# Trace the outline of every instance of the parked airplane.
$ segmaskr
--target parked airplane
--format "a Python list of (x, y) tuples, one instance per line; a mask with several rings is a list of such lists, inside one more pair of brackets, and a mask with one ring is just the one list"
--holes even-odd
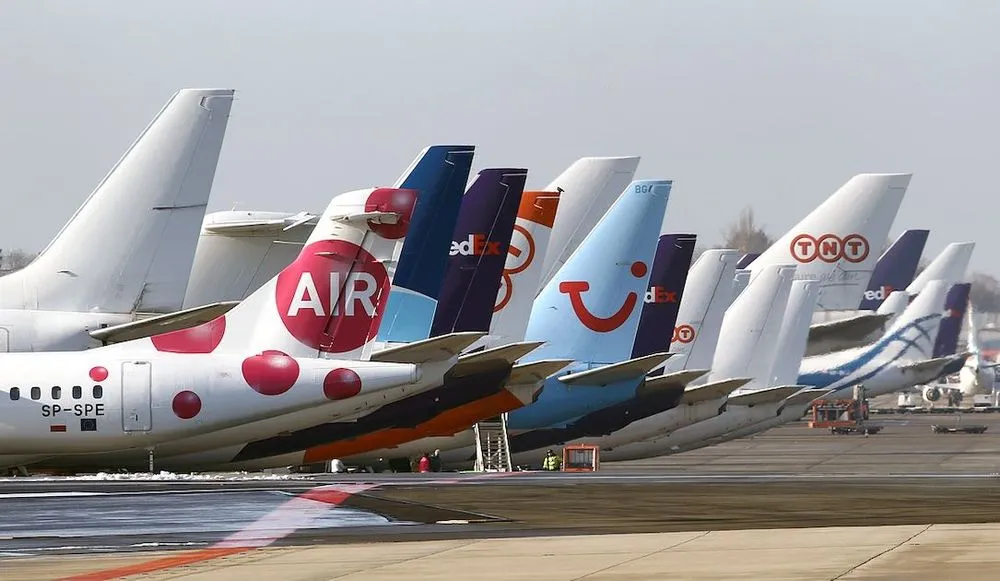
[(192, 264), (198, 229), (205, 212), (227, 124), (234, 91), (230, 89), (184, 89), (172, 97), (39, 256), (25, 268), (0, 278), (0, 352), (78, 350), (151, 334), (191, 324), (188, 319), (208, 320), (214, 316), (213, 305), (198, 312), (179, 312)]
[[(376, 255), (392, 255), (393, 246), (405, 235), (416, 198), (414, 190), (376, 188), (343, 194), (331, 203), (299, 257), (290, 266), (226, 314), (197, 327), (80, 352), (0, 354), (0, 364), (9, 370), (0, 386), (0, 399), (7, 402), (0, 410), (0, 463), (25, 462), (24, 455), (46, 456), (144, 449), (152, 455), (157, 446), (238, 426), (254, 425), (275, 417), (321, 413), (333, 418), (349, 415), (381, 399), (380, 395), (406, 385), (415, 385), (447, 370), (455, 356), (396, 362), (401, 352), (390, 349), (373, 355), (371, 362), (351, 359), (371, 343), (370, 329), (382, 317), (390, 283), (389, 269)], [(479, 336), (455, 338), (464, 346)]]
[(963, 362), (957, 361), (953, 368), (944, 370), (943, 375), (958, 373), (957, 382), (936, 382), (922, 387), (921, 392), (924, 401), (933, 404), (946, 401), (957, 405), (973, 395), (993, 394), (997, 364), (983, 360), (978, 339), (978, 332), (971, 309), (967, 307), (971, 284), (963, 283), (952, 286), (947, 296), (944, 316), (935, 347), (935, 358), (955, 354), (957, 350), (957, 341), (962, 325), (962, 321), (968, 311), (967, 350), (972, 354)]
[(950, 283), (937, 280), (928, 283), (917, 297), (894, 322), (879, 340), (867, 346), (803, 359), (798, 382), (802, 384), (835, 391), (828, 397), (833, 398), (863, 382), (869, 397), (901, 390), (927, 382), (939, 376), (942, 371), (954, 358), (950, 357), (933, 358), (932, 353), (941, 318), (945, 295)]

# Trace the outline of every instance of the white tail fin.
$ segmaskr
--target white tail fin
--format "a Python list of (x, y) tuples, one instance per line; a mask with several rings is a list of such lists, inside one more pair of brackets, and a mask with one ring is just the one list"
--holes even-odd
[(819, 283), (815, 281), (798, 280), (792, 284), (782, 324), (781, 332), (776, 342), (777, 350), (769, 377), (769, 386), (792, 385), (797, 382), (799, 368), (805, 352), (812, 319), (819, 293)]
[(640, 160), (638, 156), (623, 157), (585, 157), (576, 161), (544, 189), (548, 191), (557, 191), (562, 194), (550, 238), (549, 249), (544, 258), (541, 277), (536, 290), (537, 295), (575, 251), (633, 178)]
[(547, 252), (560, 197), (560, 192), (534, 191), (525, 191), (522, 196), (502, 277), (490, 329), (489, 345), (493, 346), (523, 340), (532, 306), (542, 274), (543, 262)]
[(975, 247), (975, 242), (950, 243), (913, 281), (905, 290), (912, 296), (920, 293), (930, 280), (941, 280), (951, 284), (959, 283), (965, 280), (972, 253)]
[(388, 297), (393, 267), (390, 260), (406, 233), (417, 195), (414, 189), (375, 188), (347, 193), (333, 199), (318, 222), (298, 257), (287, 267), (225, 315), (198, 327), (152, 337), (151, 342), (157, 350), (188, 353), (277, 351), (295, 357), (311, 357), (333, 355), (341, 359), (360, 358), (375, 337)]
[(861, 174), (853, 177), (750, 264), (748, 269), (754, 271), (778, 264), (796, 264), (798, 280), (820, 280), (819, 308), (825, 310), (855, 310), (867, 286), (878, 257), (877, 252), (873, 252), (872, 244), (879, 245), (885, 240), (905, 194), (912, 174)]
[[(776, 265), (761, 270), (747, 288), (733, 303), (726, 312), (722, 324), (719, 344), (716, 349), (708, 382), (737, 377), (754, 377), (747, 374), (756, 358), (766, 359), (768, 365), (765, 369), (766, 374), (773, 358), (773, 341), (777, 336), (770, 337), (772, 345), (761, 344), (770, 330), (778, 326), (768, 322), (783, 318), (788, 295), (795, 272), (795, 267)], [(755, 376), (753, 383), (760, 383)]]
[[(676, 339), (670, 344), (670, 352), (676, 356), (667, 361), (664, 372), (669, 373), (686, 369), (702, 369), (710, 366), (718, 340), (724, 314), (731, 301), (732, 283), (736, 265), (741, 253), (735, 250), (707, 250), (701, 254), (692, 266), (685, 284), (683, 296), (678, 312), (675, 335)], [(681, 339), (687, 337), (693, 338), (685, 342)], [(686, 326), (690, 332), (680, 330)]]
[(139, 312), (172, 312), (181, 307), (226, 128), (234, 92), (230, 89), (186, 89), (173, 96), (40, 255), (30, 266), (0, 279), (0, 295), (4, 308), (126, 313)]

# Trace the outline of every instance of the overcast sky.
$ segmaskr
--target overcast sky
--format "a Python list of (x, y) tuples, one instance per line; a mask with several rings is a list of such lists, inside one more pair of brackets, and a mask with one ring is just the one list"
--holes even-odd
[(692, 232), (710, 246), (744, 206), (751, 205), (772, 234), (781, 234), (855, 173), (908, 171), (915, 173), (892, 234), (912, 226), (932, 229), (927, 255), (956, 240), (977, 240), (972, 266), (1000, 276), (996, 169), (1000, 150), (1000, 3), (993, 0), (760, 0), (752, 1), (468, 0), (328, 1), (173, 0), (161, 2), (2, 0), (0, 8), (0, 179), (7, 210), (0, 213), (0, 246), (40, 250), (177, 88), (203, 86), (236, 88), (237, 92), (209, 209), (321, 210), (332, 195), (354, 188), (390, 184), (425, 144), (466, 142), (477, 145), (476, 166), (527, 166), (530, 186), (543, 187), (574, 159), (587, 155), (642, 155), (637, 177), (675, 179), (665, 230)]

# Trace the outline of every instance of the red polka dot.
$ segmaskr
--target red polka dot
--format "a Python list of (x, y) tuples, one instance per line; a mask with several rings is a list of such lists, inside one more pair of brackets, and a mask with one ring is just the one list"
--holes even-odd
[(274, 350), (268, 350), (256, 355), (245, 359), (242, 365), (242, 372), (246, 381), (251, 388), (263, 395), (273, 396), (285, 393), (292, 387), (298, 378), (300, 370), (298, 362), (293, 358), (282, 352)]
[(355, 396), (362, 390), (362, 382), (360, 377), (355, 371), (345, 368), (338, 368), (329, 372), (324, 379), (323, 390), (325, 397), (331, 400), (340, 400)]
[(96, 366), (91, 368), (89, 372), (89, 376), (93, 381), (98, 382), (104, 381), (108, 378), (109, 374), (108, 370), (102, 366)]
[(175, 415), (182, 419), (190, 419), (196, 416), (200, 412), (202, 405), (200, 398), (197, 394), (189, 390), (179, 392), (175, 395), (172, 401), (172, 409)]
[(631, 266), (631, 274), (637, 278), (644, 277), (647, 272), (647, 267), (644, 262), (639, 261), (635, 261)]
[(213, 320), (194, 327), (156, 335), (150, 338), (155, 348), (162, 352), (185, 353), (211, 353), (221, 342), (225, 332), (226, 326), (225, 316), (221, 316)]

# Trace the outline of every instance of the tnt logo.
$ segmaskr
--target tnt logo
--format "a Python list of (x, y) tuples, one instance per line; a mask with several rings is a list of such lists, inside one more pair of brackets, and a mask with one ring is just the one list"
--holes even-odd
[(866, 238), (858, 234), (850, 234), (842, 238), (836, 235), (827, 233), (817, 237), (807, 234), (801, 234), (792, 239), (790, 246), (790, 251), (794, 260), (803, 264), (810, 263), (818, 259), (827, 263), (833, 263), (842, 259), (851, 263), (861, 263), (869, 256), (870, 246)]
[(470, 234), (466, 240), (460, 241), (452, 241), (449, 255), (452, 256), (460, 255), (465, 256), (479, 256), (494, 255), (498, 256), (502, 254), (501, 243), (488, 240), (487, 236), (483, 234)]
[(874, 290), (866, 290), (863, 297), (867, 300), (884, 300), (895, 290), (892, 286), (884, 285)]
[(305, 247), (296, 260), (278, 275), (276, 286), (276, 305), (283, 323), (293, 337), (305, 345), (323, 352), (340, 353), (351, 351), (364, 345), (380, 323), (390, 286), (389, 278), (384, 266), (373, 256), (365, 250), (352, 243), (339, 240), (325, 240)]
[(694, 339), (696, 334), (694, 328), (689, 324), (682, 324), (676, 327), (675, 327), (672, 338), (672, 342), (676, 342), (684, 344), (691, 343)]
[(644, 300), (644, 303), (649, 304), (657, 304), (678, 303), (677, 293), (673, 291), (670, 291), (663, 287), (653, 286), (647, 290)]

